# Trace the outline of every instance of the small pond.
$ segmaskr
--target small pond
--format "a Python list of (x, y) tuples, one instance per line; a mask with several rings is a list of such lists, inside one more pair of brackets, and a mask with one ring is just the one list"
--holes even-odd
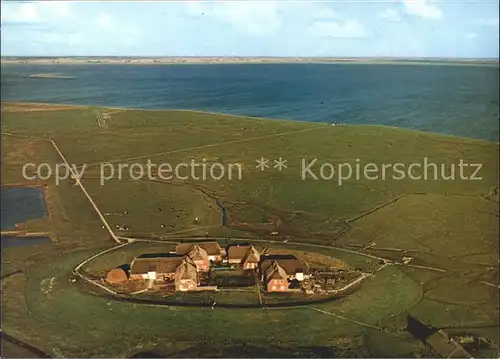
[(47, 244), (51, 243), (50, 237), (24, 237), (4, 236), (0, 237), (1, 248), (17, 247), (22, 246), (27, 246), (43, 244)]
[(1, 206), (0, 210), (1, 216), (1, 231), (12, 230), (16, 229), (15, 225), (32, 219), (41, 218), (47, 214), (45, 206), (42, 189), (37, 187), (1, 187), (0, 190)]

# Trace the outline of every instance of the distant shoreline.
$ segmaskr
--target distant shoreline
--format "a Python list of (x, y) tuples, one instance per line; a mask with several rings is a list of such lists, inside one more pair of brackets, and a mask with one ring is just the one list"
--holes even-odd
[(1, 62), (6, 65), (13, 64), (52, 65), (131, 65), (179, 65), (222, 64), (355, 64), (394, 65), (447, 65), (470, 66), (492, 66), (499, 67), (499, 59), (400, 59), (378, 58), (319, 58), (311, 57), (305, 58), (249, 57), (174, 57), (155, 58), (149, 57), (143, 58), (115, 57), (93, 57), (83, 58), (77, 57), (73, 58), (69, 57), (39, 58), (35, 57), (2, 57)]

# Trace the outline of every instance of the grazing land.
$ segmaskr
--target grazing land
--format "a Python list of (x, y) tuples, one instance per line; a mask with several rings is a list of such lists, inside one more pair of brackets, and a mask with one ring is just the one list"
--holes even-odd
[[(487, 337), (489, 345), (472, 353), (476, 357), (489, 357), (498, 353), (498, 143), (378, 126), (333, 126), (325, 124), (260, 119), (185, 111), (147, 111), (53, 106), (37, 104), (2, 104), (2, 185), (42, 185), (50, 216), (22, 224), (25, 230), (51, 232), (52, 244), (5, 249), (2, 258), (3, 274), (23, 271), (2, 280), (3, 332), (52, 356), (78, 357), (109, 356), (129, 357), (141, 353), (159, 353), (163, 356), (198, 356), (201, 345), (215, 355), (246, 355), (260, 349), (272, 356), (435, 356), (429, 349), (405, 330), (407, 314), (447, 332)], [(61, 158), (51, 142), (55, 143), (68, 162), (79, 167), (86, 165), (81, 183), (117, 236), (159, 241), (146, 244), (152, 250), (170, 251), (173, 245), (160, 241), (174, 238), (231, 238), (250, 242), (270, 252), (283, 248), (307, 253), (310, 262), (345, 263), (348, 267), (377, 272), (341, 300), (290, 309), (246, 309), (161, 307), (112, 300), (101, 289), (74, 277), (73, 269), (90, 256), (117, 245), (81, 189), (71, 177), (56, 185), (54, 179), (24, 180), (21, 170), (25, 163), (61, 164)], [(481, 165), (481, 180), (429, 180), (349, 178), (344, 181), (301, 178), (301, 160), (318, 158), (318, 166), (322, 163), (404, 163), (422, 163), (423, 157), (449, 167), (462, 161)], [(134, 179), (135, 172), (125, 171), (121, 179), (110, 179), (101, 184), (101, 163), (147, 165), (147, 161), (175, 165), (205, 159), (207, 163), (242, 164), (242, 179), (199, 180)], [(99, 257), (83, 269), (98, 277), (111, 267), (131, 261), (141, 243), (134, 243)], [(259, 302), (256, 292), (242, 292), (224, 300)], [(256, 158), (270, 158), (270, 167), (265, 172), (256, 167)], [(96, 120), (95, 111), (110, 114), (105, 129)], [(280, 157), (287, 159), (287, 167), (279, 171), (272, 162)], [(393, 264), (381, 267), (380, 259), (389, 260)]]

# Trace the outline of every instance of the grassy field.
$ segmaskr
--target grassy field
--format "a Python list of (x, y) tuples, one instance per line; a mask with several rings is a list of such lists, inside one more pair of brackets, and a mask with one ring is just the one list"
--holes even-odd
[[(429, 356), (428, 350), (403, 331), (408, 313), (425, 322), (449, 331), (462, 330), (491, 338), (493, 347), (474, 356), (490, 356), (498, 347), (498, 225), (498, 143), (494, 143), (379, 126), (328, 126), (324, 124), (247, 118), (182, 111), (112, 110), (107, 130), (99, 127), (92, 108), (48, 110), (39, 106), (34, 110), (4, 107), (1, 132), (33, 137), (2, 136), (2, 185), (23, 184), (44, 186), (50, 216), (26, 223), (27, 230), (52, 232), (53, 245), (4, 249), (2, 259), (3, 272), (25, 271), (2, 281), (3, 331), (55, 356), (130, 356), (138, 352), (157, 351), (170, 356), (196, 355), (203, 344), (214, 353), (248, 353), (260, 348), (271, 355), (300, 356), (318, 355), (363, 356)], [(369, 271), (379, 267), (378, 260), (344, 251), (349, 249), (399, 261), (403, 255), (412, 257), (411, 265), (386, 267), (364, 283), (359, 290), (340, 301), (287, 310), (252, 310), (164, 308), (109, 301), (94, 295), (81, 283), (70, 283), (72, 268), (92, 254), (115, 245), (81, 190), (69, 179), (56, 186), (53, 180), (25, 181), (20, 172), (24, 162), (57, 164), (61, 161), (48, 139), (53, 139), (71, 164), (88, 165), (82, 182), (112, 227), (123, 224), (131, 229), (119, 233), (125, 236), (186, 236), (243, 237), (256, 240), (275, 231), (280, 234), (266, 238), (278, 240), (286, 234), (292, 241), (337, 246), (329, 249), (288, 243), (287, 249), (336, 258), (351, 267)], [(332, 180), (301, 180), (301, 160), (318, 158), (318, 163), (396, 163), (421, 163), (424, 157), (438, 164), (482, 163), (481, 180), (349, 179), (339, 185), (335, 176)], [(155, 164), (200, 161), (243, 164), (242, 180), (130, 180), (129, 176), (99, 185), (100, 161), (146, 164), (148, 159)], [(93, 261), (93, 274), (100, 275), (111, 265), (120, 265), (134, 256), (133, 246)], [(255, 167), (258, 157), (270, 158), (270, 168), (263, 172)], [(271, 165), (280, 157), (287, 159), (288, 167), (281, 172)], [(248, 292), (233, 295), (242, 301), (257, 300), (257, 294)], [(218, 200), (226, 209), (229, 228), (222, 226)], [(284, 244), (253, 242), (275, 250)], [(390, 331), (384, 333), (370, 326), (380, 326)], [(217, 293), (221, 301), (230, 293)]]
[[(157, 192), (153, 189), (142, 195), (143, 200), (137, 201), (135, 186), (122, 181), (99, 186), (93, 184), (100, 175), (99, 162), (104, 161), (117, 161), (114, 165), (138, 163), (145, 166), (148, 160), (155, 164), (168, 163), (173, 166), (193, 160), (200, 162), (204, 159), (209, 163), (218, 162), (225, 165), (238, 163), (243, 165), (242, 180), (194, 180), (180, 181), (183, 188), (204, 190), (220, 199), (229, 212), (233, 223), (242, 228), (254, 229), (261, 233), (268, 233), (276, 230), (299, 237), (328, 238), (338, 231), (339, 223), (385, 203), (404, 193), (451, 193), (477, 195), (487, 193), (497, 186), (498, 144), (376, 126), (330, 126), (300, 122), (250, 119), (183, 111), (123, 111), (112, 114), (108, 130), (97, 127), (93, 111), (81, 110), (26, 112), (5, 112), (2, 131), (47, 137), (54, 139), (71, 164), (91, 166), (85, 172), (91, 192), (96, 198), (105, 200), (108, 193), (114, 200), (106, 200), (103, 209), (107, 212), (120, 212), (125, 201), (130, 211), (151, 213), (149, 206), (153, 204), (148, 198), (156, 198)], [(483, 163), (482, 181), (453, 180), (398, 180), (390, 178), (384, 180), (350, 179), (338, 186), (337, 177), (332, 180), (301, 180), (301, 160), (318, 159), (317, 172), (320, 164), (327, 162), (337, 164), (359, 160), (361, 164), (372, 162), (380, 166), (385, 163), (401, 163), (423, 162), (423, 157), (446, 166), (457, 165), (460, 158), (469, 163)], [(271, 159), (286, 158), (288, 167), (282, 171), (273, 169), (263, 172), (256, 168), (256, 159), (262, 157)], [(159, 229), (164, 220), (153, 215), (147, 230)], [(178, 221), (172, 212), (169, 222)], [(174, 189), (184, 196), (187, 190)], [(177, 232), (176, 228), (167, 227), (166, 231)], [(129, 172), (124, 171), (123, 176), (129, 178)], [(214, 223), (208, 218), (205, 223)]]
[[(479, 196), (449, 196), (438, 194), (431, 195), (411, 195), (401, 199), (392, 205), (381, 209), (376, 212), (353, 223), (351, 231), (339, 240), (339, 244), (352, 244), (364, 246), (375, 242), (374, 248), (397, 248), (419, 253), (440, 254), (451, 259), (473, 262), (481, 262), (496, 265), (498, 258), (498, 204), (487, 200)], [(470, 241), (461, 241), (460, 238), (470, 238)]]

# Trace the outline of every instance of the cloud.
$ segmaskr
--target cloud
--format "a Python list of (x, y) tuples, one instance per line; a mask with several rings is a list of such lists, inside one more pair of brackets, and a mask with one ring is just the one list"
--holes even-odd
[(1, 18), (2, 24), (15, 25), (25, 24), (30, 26), (34, 24), (44, 24), (49, 25), (57, 21), (63, 20), (71, 16), (71, 8), (69, 2), (55, 1), (31, 2), (9, 2), (3, 1), (1, 4)]
[(109, 29), (112, 28), (113, 22), (110, 16), (106, 14), (101, 14), (95, 19), (95, 23), (99, 26), (103, 28)]
[(188, 16), (195, 17), (204, 16), (213, 20), (229, 24), (238, 29), (251, 34), (258, 35), (273, 33), (279, 29), (282, 23), (279, 14), (280, 9), (282, 9), (282, 5), (277, 2), (240, 1), (236, 2), (226, 2), (212, 3), (190, 2), (186, 4), (185, 9)]
[(435, 20), (441, 19), (443, 16), (442, 10), (438, 7), (434, 5), (432, 0), (403, 0), (403, 4), (405, 8), (406, 13), (412, 15), (418, 16), (426, 19)]
[(47, 7), (50, 12), (54, 15), (58, 16), (59, 17), (67, 17), (71, 15), (70, 6), (71, 5), (67, 2), (60, 1), (56, 1), (52, 0), (54, 1), (48, 1), (44, 3), (43, 2), (43, 6)]
[(493, 17), (489, 18), (476, 18), (472, 20), (474, 24), (485, 26), (490, 26), (499, 27), (499, 17)]
[(378, 14), (378, 18), (390, 22), (400, 22), (401, 20), (398, 10), (390, 8), (386, 8), (386, 9)]
[(34, 3), (26, 3), (22, 4), (16, 3), (7, 3), (2, 0), (1, 7), (1, 19), (2, 23), (6, 22), (13, 23), (31, 23), (40, 21), (40, 17), (38, 13), (37, 5)]
[(465, 40), (471, 40), (478, 37), (478, 34), (474, 32), (472, 32), (467, 34), (466, 34), (465, 38), (467, 39)]
[(216, 8), (215, 13), (219, 18), (224, 19), (228, 22), (238, 27), (239, 26), (248, 32), (256, 34), (273, 33), (281, 26), (281, 20), (278, 14), (278, 8), (277, 4), (270, 2), (260, 3), (256, 2), (240, 3), (232, 2), (230, 3), (221, 3)]
[(332, 20), (330, 19), (336, 20), (340, 20), (340, 16), (331, 9), (331, 8), (324, 6), (319, 5), (316, 9), (314, 9), (312, 13), (312, 17), (313, 19), (322, 20)]
[(317, 37), (329, 38), (348, 39), (357, 39), (366, 37), (367, 35), (364, 29), (360, 23), (355, 20), (350, 19), (345, 21), (335, 21), (331, 22), (319, 21), (314, 23), (308, 28), (307, 33), (312, 36)]
[(339, 14), (328, 4), (312, 2), (295, 2), (291, 3), (280, 1), (234, 1), (232, 2), (189, 2), (185, 4), (185, 16), (198, 19), (202, 18), (217, 22), (230, 25), (237, 31), (256, 36), (275, 35), (282, 29), (296, 33), (298, 36), (303, 35), (319, 38), (357, 39), (366, 37), (367, 35), (362, 25), (354, 19), (345, 18)]

